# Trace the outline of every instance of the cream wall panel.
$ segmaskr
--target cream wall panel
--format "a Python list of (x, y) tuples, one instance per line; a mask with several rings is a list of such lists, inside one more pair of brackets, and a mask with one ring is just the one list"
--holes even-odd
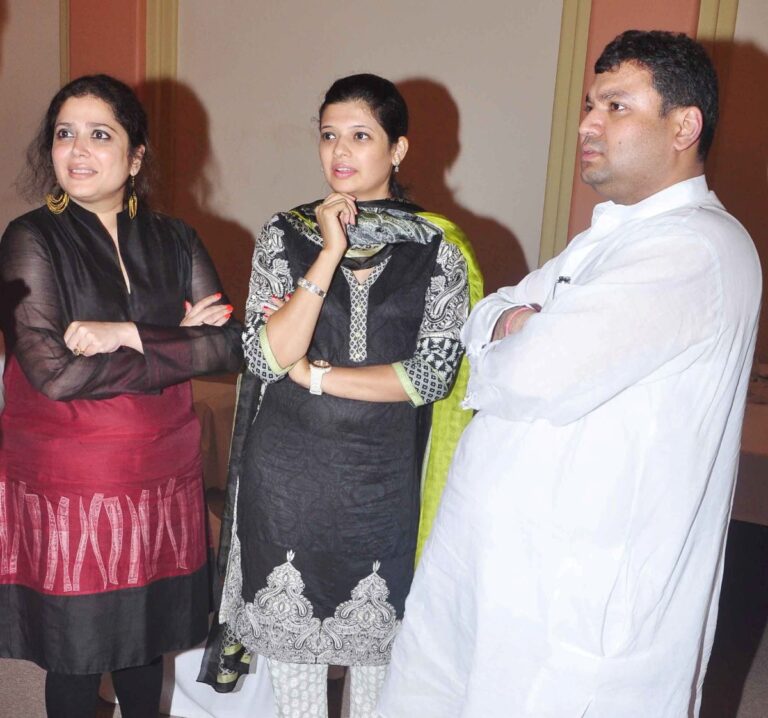
[[(180, 4), (178, 78), (192, 96), (178, 105), (181, 126), (197, 111), (206, 122), (210, 145), (204, 182), (198, 182), (196, 203), (206, 202), (208, 210), (255, 233), (271, 213), (326, 194), (316, 151), (315, 115), (324, 91), (336, 77), (367, 70), (404, 84), (407, 91), (435, 110), (417, 109), (411, 138), (415, 145), (400, 175), (429, 210), (443, 211), (470, 231), (491, 286), (512, 281), (537, 264), (562, 6), (558, 0), (531, 2), (496, 0), (462, 3), (441, 0), (313, 3), (290, 0), (229, 0), (215, 4), (207, 0), (185, 0)], [(177, 138), (177, 166), (183, 169), (185, 152), (207, 139), (189, 128)], [(191, 208), (177, 199), (174, 209), (182, 214)], [(186, 172), (197, 173), (194, 163)]]
[(10, 220), (31, 208), (18, 195), (13, 185), (24, 164), (25, 151), (52, 96), (59, 89), (60, 77), (59, 28), (59, 0), (0, 0), (0, 139), (0, 229), (4, 229)]
[(758, 46), (764, 52), (768, 54), (768, 3), (764, 0), (739, 0), (735, 34), (734, 38), (736, 42), (746, 43), (751, 42)]

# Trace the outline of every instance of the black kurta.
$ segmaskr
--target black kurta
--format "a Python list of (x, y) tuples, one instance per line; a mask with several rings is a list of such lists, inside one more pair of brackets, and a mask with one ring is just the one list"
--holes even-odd
[[(430, 421), (431, 403), (448, 393), (461, 357), (459, 332), (468, 310), (467, 268), (459, 249), (447, 242), (439, 228), (420, 217), (413, 206), (394, 202), (359, 203), (358, 227), (350, 231), (350, 244), (356, 249), (378, 245), (379, 251), (365, 262), (374, 272), (360, 286), (345, 261), (333, 277), (307, 355), (310, 360), (322, 359), (339, 368), (393, 364), (413, 402), (369, 402), (313, 395), (277, 371), (264, 343), (261, 303), (273, 293), (280, 297), (291, 291), (316, 258), (323, 244), (314, 224), (314, 204), (277, 215), (263, 230), (255, 250), (245, 342), (249, 368), (265, 383), (256, 417), (248, 421), (238, 466), (236, 514), (222, 607), (228, 656), (239, 642), (249, 651), (287, 662), (350, 665), (385, 665), (412, 579), (419, 513), (420, 478)], [(219, 663), (219, 687), (228, 682), (228, 659)]]

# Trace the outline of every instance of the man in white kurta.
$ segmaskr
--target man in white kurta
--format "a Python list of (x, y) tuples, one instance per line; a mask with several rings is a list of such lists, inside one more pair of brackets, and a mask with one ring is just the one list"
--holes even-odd
[[(714, 633), (725, 538), (738, 459), (741, 425), (754, 343), (761, 284), (760, 267), (750, 237), (708, 188), (702, 173), (700, 142), (707, 111), (685, 105), (659, 117), (657, 95), (651, 69), (620, 57), (596, 75), (581, 128), (583, 178), (611, 200), (595, 207), (591, 227), (573, 240), (564, 252), (519, 283), (481, 301), (462, 333), (473, 368), (465, 404), (478, 411), (459, 444), (434, 528), (414, 581), (378, 711), (386, 718), (678, 718), (697, 715), (700, 691)], [(664, 41), (667, 34), (638, 33), (640, 40)], [(518, 310), (526, 304), (540, 305), (542, 311)]]

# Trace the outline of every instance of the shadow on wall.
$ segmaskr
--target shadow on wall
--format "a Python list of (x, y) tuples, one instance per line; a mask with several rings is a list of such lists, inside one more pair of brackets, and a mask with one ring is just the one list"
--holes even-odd
[[(725, 206), (746, 228), (752, 237), (759, 252), (765, 285), (768, 275), (768, 128), (765, 121), (768, 116), (768, 95), (764, 92), (768, 73), (768, 55), (752, 43), (716, 43), (711, 49), (720, 80), (720, 119), (707, 167), (709, 182)], [(756, 357), (758, 361), (768, 362), (768, 293), (764, 290)]]
[[(213, 187), (217, 184), (217, 167), (211, 150), (208, 114), (199, 98), (188, 85), (171, 80), (158, 80), (145, 83), (141, 89), (141, 96), (149, 98), (148, 113), (158, 113), (153, 124), (159, 137), (153, 138), (158, 155), (159, 177), (159, 208), (184, 220), (198, 232), (212, 259), (237, 317), (243, 320), (255, 238), (250, 231), (235, 221), (220, 215), (209, 205)], [(158, 126), (157, 119), (166, 124)]]
[(447, 175), (461, 152), (459, 136), (460, 119), (458, 107), (447, 89), (442, 85), (426, 78), (414, 78), (396, 83), (409, 108), (410, 122), (409, 134), (410, 148), (402, 172), (402, 181), (413, 199), (427, 210), (443, 214), (462, 228), (472, 242), (485, 278), (485, 293), (494, 292), (498, 287), (515, 284), (529, 272), (520, 243), (510, 229), (492, 218), (479, 216), (457, 202), (453, 191), (447, 184)]

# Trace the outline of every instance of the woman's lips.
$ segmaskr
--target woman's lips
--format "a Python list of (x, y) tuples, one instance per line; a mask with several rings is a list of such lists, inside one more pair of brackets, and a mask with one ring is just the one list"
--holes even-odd
[(68, 167), (68, 173), (71, 177), (78, 178), (87, 178), (93, 176), (96, 172), (92, 169), (84, 167)]
[(350, 177), (357, 172), (355, 169), (349, 166), (343, 165), (338, 165), (332, 167), (333, 174), (337, 177), (342, 178), (346, 178)]

